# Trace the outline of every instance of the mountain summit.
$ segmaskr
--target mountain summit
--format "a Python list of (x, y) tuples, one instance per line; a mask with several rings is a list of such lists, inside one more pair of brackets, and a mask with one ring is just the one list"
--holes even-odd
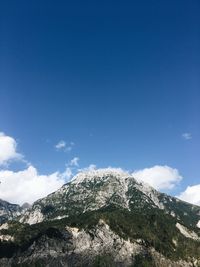
[[(150, 186), (142, 182), (138, 182), (134, 177), (120, 169), (98, 169), (100, 170), (87, 171), (79, 173), (68, 183), (64, 185), (57, 191), (35, 202), (33, 206), (13, 221), (8, 221), (6, 227), (1, 226), (1, 240), (6, 234), (7, 240), (5, 244), (0, 243), (5, 252), (1, 254), (0, 266), (9, 266), (15, 265), (24, 266), (161, 266), (183, 267), (200, 266), (200, 207), (189, 204), (178, 199), (159, 192)], [(5, 246), (11, 248), (7, 256)]]

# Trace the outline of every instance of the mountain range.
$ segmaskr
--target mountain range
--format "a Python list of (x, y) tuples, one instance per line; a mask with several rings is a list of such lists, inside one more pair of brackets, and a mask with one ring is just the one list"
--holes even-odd
[(0, 266), (4, 267), (15, 266), (47, 266), (51, 267), (62, 266), (104, 266), (161, 267), (200, 267), (200, 207), (182, 201), (176, 198), (157, 191), (149, 185), (137, 180), (131, 175), (123, 171), (110, 169), (100, 169), (91, 171), (85, 171), (77, 174), (71, 181), (64, 185), (60, 189), (44, 198), (37, 201), (30, 207), (22, 208), (4, 201), (0, 201)]

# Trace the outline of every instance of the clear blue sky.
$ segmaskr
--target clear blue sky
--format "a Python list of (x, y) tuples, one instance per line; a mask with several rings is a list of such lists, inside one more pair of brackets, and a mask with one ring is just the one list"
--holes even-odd
[[(180, 191), (188, 184), (198, 184), (200, 179), (200, 33), (200, 0), (133, 1), (10, 1), (0, 2), (0, 130), (17, 139), (20, 150), (33, 165), (42, 173), (50, 173), (56, 170), (63, 170), (66, 162), (75, 156), (80, 157), (80, 165), (85, 166), (93, 163), (100, 167), (114, 166), (129, 169), (139, 169), (156, 165), (168, 165), (179, 170), (185, 179), (180, 186)], [(53, 146), (60, 140), (75, 143), (70, 153), (58, 153)], [(182, 136), (183, 133), (190, 133), (192, 138), (186, 141)]]

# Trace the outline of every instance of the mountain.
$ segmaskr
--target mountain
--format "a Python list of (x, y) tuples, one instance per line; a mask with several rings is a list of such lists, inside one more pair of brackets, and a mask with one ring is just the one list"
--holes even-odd
[(130, 175), (119, 170), (107, 169), (101, 169), (80, 173), (75, 176), (72, 181), (64, 185), (57, 191), (35, 202), (33, 206), (16, 219), (1, 226), (0, 235), (1, 240), (0, 247), (0, 266), (93, 266), (140, 266), (179, 267), (200, 266), (200, 207), (185, 202), (157, 191), (148, 185), (137, 181)]
[(22, 204), (24, 205), (21, 206), (22, 210), (24, 210), (24, 211), (32, 207), (31, 206), (29, 203), (26, 202)]
[(6, 201), (0, 199), (0, 224), (1, 224), (7, 221), (8, 220), (15, 218), (15, 217), (20, 215), (22, 210), (20, 206), (16, 204), (12, 204)]

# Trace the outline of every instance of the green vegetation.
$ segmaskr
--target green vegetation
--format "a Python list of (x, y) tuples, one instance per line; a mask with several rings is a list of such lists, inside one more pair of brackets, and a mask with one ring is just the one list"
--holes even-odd
[[(99, 220), (102, 219), (107, 223), (114, 232), (125, 239), (129, 239), (133, 241), (140, 239), (144, 240), (143, 244), (146, 248), (153, 247), (165, 256), (174, 260), (177, 260), (181, 258), (187, 259), (189, 257), (199, 257), (200, 253), (200, 246), (199, 242), (186, 238), (177, 231), (176, 222), (174, 218), (166, 214), (161, 210), (155, 209), (149, 210), (145, 210), (142, 214), (137, 211), (133, 212), (117, 207), (111, 205), (105, 208), (94, 211), (84, 213), (78, 216), (75, 215), (65, 219), (50, 221), (46, 221), (35, 225), (21, 224), (18, 222), (11, 222), (9, 229), (0, 230), (2, 234), (8, 234), (15, 237), (15, 242), (0, 242), (0, 257), (4, 256), (8, 257), (12, 255), (15, 251), (19, 249), (22, 251), (26, 250), (32, 243), (43, 235), (47, 235), (50, 237), (63, 238), (65, 232), (66, 234), (65, 226), (77, 227), (81, 229), (84, 229), (89, 232), (94, 227), (98, 224)], [(150, 259), (145, 259), (143, 264), (147, 264)], [(177, 241), (177, 246), (174, 245), (173, 239)], [(96, 264), (103, 259), (96, 259)]]
[(115, 267), (115, 264), (113, 258), (109, 255), (99, 255), (97, 256), (96, 257), (94, 261), (93, 266), (94, 267)]
[[(107, 180), (95, 179), (91, 181), (86, 180), (77, 185), (72, 183), (62, 190), (54, 193), (43, 199), (35, 202), (31, 211), (40, 212), (44, 215), (44, 222), (32, 225), (22, 224), (16, 221), (9, 222), (9, 228), (0, 230), (0, 234), (10, 235), (14, 237), (14, 241), (0, 241), (0, 258), (5, 257), (9, 258), (16, 254), (26, 251), (34, 241), (38, 241), (43, 236), (61, 241), (70, 239), (71, 234), (66, 231), (66, 226), (76, 227), (84, 230), (94, 237), (95, 228), (98, 224), (101, 218), (110, 226), (111, 230), (124, 239), (136, 242), (143, 246), (145, 253), (136, 256), (133, 267), (154, 267), (155, 265), (151, 256), (148, 252), (152, 247), (166, 257), (172, 260), (189, 259), (192, 263), (192, 258), (199, 258), (200, 252), (200, 242), (184, 237), (176, 227), (177, 221), (185, 225), (188, 229), (193, 230), (200, 235), (200, 229), (197, 229), (196, 224), (199, 219), (200, 208), (178, 200), (150, 189), (147, 194), (138, 188), (135, 181), (131, 180), (126, 194), (129, 200), (129, 209), (122, 208), (127, 206), (126, 199), (123, 194), (118, 193), (122, 188), (119, 180), (115, 177), (109, 176)], [(94, 266), (104, 266), (113, 267), (114, 261), (110, 255), (98, 255), (94, 261)], [(163, 210), (157, 207), (158, 198), (162, 204)], [(55, 220), (57, 216), (64, 216), (61, 220)], [(103, 202), (104, 208), (97, 209)], [(43, 263), (38, 262), (38, 266)], [(107, 195), (104, 192), (109, 191)]]
[(135, 261), (133, 265), (133, 267), (156, 267), (156, 266), (153, 259), (152, 259), (151, 255), (147, 254), (148, 255), (143, 255), (139, 254), (135, 256)]

